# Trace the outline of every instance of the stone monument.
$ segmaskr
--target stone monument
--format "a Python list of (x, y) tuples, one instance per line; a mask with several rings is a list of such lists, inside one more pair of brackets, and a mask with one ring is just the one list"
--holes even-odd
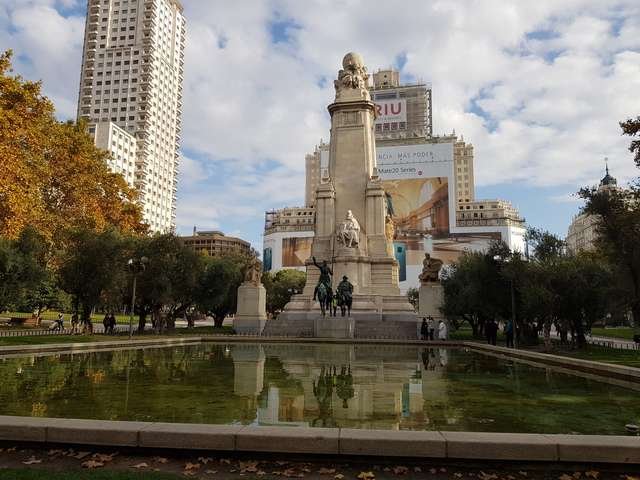
[(360, 54), (349, 53), (343, 59), (342, 66), (335, 81), (335, 100), (328, 108), (331, 118), (331, 131), (329, 167), (316, 191), (316, 218), (312, 254), (319, 262), (326, 262), (332, 272), (332, 294), (338, 282), (346, 276), (353, 286), (351, 317), (333, 319), (321, 316), (318, 304), (314, 299), (321, 276), (321, 270), (315, 266), (312, 257), (306, 261), (307, 281), (303, 293), (294, 297), (275, 321), (271, 320), (267, 326), (268, 334), (301, 334), (323, 336), (323, 325), (328, 325), (331, 335), (360, 337), (369, 336), (415, 336), (416, 316), (405, 295), (400, 294), (398, 282), (398, 264), (393, 255), (391, 232), (394, 225), (389, 225), (387, 198), (377, 171), (374, 129), (375, 109), (368, 90), (368, 73)]
[(419, 291), (419, 312), (422, 317), (430, 316), (437, 320), (443, 318), (440, 308), (443, 304), (444, 300), (443, 288), (439, 280), (439, 274), (443, 264), (441, 260), (431, 257), (430, 253), (425, 253), (425, 257), (423, 261), (423, 269), (419, 277), (421, 285)]
[(266, 290), (261, 283), (262, 263), (254, 256), (245, 273), (245, 277), (244, 281), (238, 289), (237, 296), (237, 311), (233, 321), (233, 328), (238, 333), (261, 334), (267, 321), (266, 308)]

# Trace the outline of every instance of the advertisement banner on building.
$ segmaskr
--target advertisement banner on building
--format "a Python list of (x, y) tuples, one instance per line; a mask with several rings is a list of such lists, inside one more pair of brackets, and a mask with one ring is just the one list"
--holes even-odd
[(376, 117), (375, 124), (406, 122), (407, 118), (407, 104), (405, 99), (390, 99), (386, 100), (375, 100)]
[(311, 249), (313, 238), (311, 237), (291, 237), (291, 238), (282, 238), (282, 265), (284, 268), (293, 267), (300, 267), (304, 266), (307, 259), (311, 257)]

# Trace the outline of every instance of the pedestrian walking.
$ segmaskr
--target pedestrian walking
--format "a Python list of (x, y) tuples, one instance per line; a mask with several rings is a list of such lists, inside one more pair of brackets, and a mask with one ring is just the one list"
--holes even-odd
[(506, 339), (506, 344), (507, 348), (513, 348), (514, 346), (514, 335), (513, 324), (512, 320), (509, 320), (506, 325), (504, 331)]
[(497, 338), (498, 326), (494, 319), (488, 321), (485, 327), (485, 334), (489, 345), (497, 345)]
[(423, 317), (421, 326), (420, 330), (421, 334), (421, 338), (424, 342), (425, 341), (429, 339), (429, 329), (427, 321), (427, 319)]
[(438, 335), (438, 339), (441, 341), (446, 341), (448, 337), (448, 330), (447, 326), (443, 320), (439, 320)]
[(435, 331), (436, 327), (435, 320), (432, 316), (427, 316), (428, 322), (429, 341), (434, 341), (435, 339)]

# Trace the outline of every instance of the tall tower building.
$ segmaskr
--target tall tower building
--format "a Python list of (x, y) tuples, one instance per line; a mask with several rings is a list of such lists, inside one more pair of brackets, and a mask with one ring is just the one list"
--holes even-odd
[(89, 131), (99, 147), (109, 150), (112, 155), (110, 166), (113, 170), (123, 174), (126, 180), (139, 191), (144, 217), (152, 231), (165, 232), (174, 229), (181, 129), (182, 94), (185, 38), (185, 22), (182, 6), (178, 0), (88, 0), (78, 110), (78, 117), (89, 121)]

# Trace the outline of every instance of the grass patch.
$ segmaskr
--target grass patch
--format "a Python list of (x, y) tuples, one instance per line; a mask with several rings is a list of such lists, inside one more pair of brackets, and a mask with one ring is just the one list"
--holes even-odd
[(615, 328), (592, 328), (592, 335), (604, 337), (619, 338), (627, 340), (633, 340), (634, 329), (630, 327), (617, 327)]
[[(0, 346), (33, 345), (52, 344), (83, 343), (100, 342), (125, 340), (129, 337), (126, 335), (97, 335), (59, 335), (0, 337)], [(210, 327), (180, 328), (162, 335), (156, 335), (153, 333), (148, 333), (142, 336), (138, 335), (133, 336), (135, 340), (143, 339), (166, 338), (188, 336), (219, 334), (229, 335), (233, 334), (233, 330), (231, 326), (224, 326), (220, 328)]]
[(134, 472), (102, 471), (82, 471), (52, 472), (48, 470), (30, 469), (0, 469), (0, 480), (175, 480), (182, 477), (171, 474), (152, 472), (146, 472), (142, 473)]
[(575, 350), (557, 350), (551, 353), (558, 355), (580, 359), (627, 366), (640, 368), (640, 351), (634, 350), (628, 350), (614, 349), (593, 345), (589, 345), (581, 349)]

